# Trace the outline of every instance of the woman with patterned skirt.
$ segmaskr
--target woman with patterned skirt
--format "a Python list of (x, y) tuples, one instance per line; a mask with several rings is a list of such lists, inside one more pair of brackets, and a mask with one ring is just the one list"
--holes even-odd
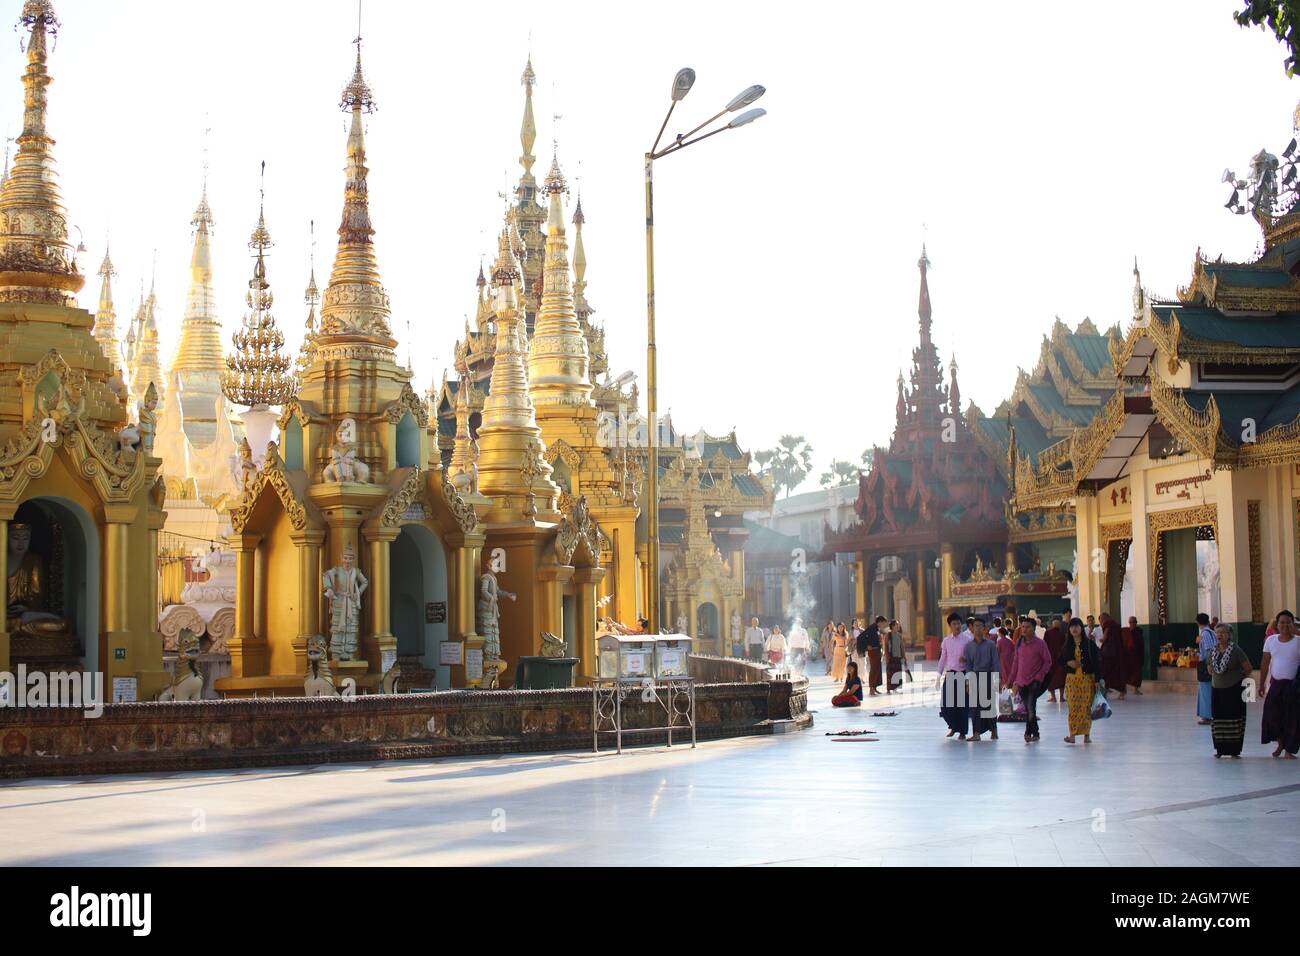
[(1064, 691), (1067, 704), (1067, 713), (1069, 735), (1063, 739), (1068, 744), (1074, 744), (1077, 735), (1083, 734), (1085, 744), (1091, 743), (1092, 703), (1101, 666), (1099, 650), (1086, 632), (1083, 622), (1076, 617), (1069, 622), (1067, 635), (1060, 662), (1067, 672)]
[(1225, 623), (1219, 623), (1216, 628), (1217, 647), (1211, 654), (1208, 662), (1211, 675), (1212, 691), (1212, 736), (1217, 758), (1225, 756), (1240, 758), (1244, 739), (1247, 709), (1243, 691), (1243, 681), (1253, 672), (1248, 657), (1233, 641), (1232, 628)]

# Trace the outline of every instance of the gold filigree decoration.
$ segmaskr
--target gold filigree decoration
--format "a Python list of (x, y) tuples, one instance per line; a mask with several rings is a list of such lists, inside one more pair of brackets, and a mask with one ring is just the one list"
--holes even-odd
[(397, 527), (404, 519), (408, 511), (420, 495), (424, 486), (424, 475), (418, 467), (413, 467), (396, 491), (386, 501), (382, 509), (380, 520), (384, 527)]
[(305, 506), (298, 498), (288, 481), (284, 468), (274, 444), (269, 443), (261, 471), (248, 478), (244, 491), (235, 507), (230, 512), (232, 530), (237, 534), (242, 533), (264, 489), (270, 487), (277, 495), (294, 530), (302, 530), (306, 527), (307, 515)]
[(545, 457), (549, 464), (554, 465), (558, 459), (571, 469), (577, 470), (581, 465), (581, 459), (578, 453), (563, 439), (558, 439), (547, 446)]
[(1132, 528), (1132, 520), (1128, 521), (1117, 522), (1100, 525), (1098, 538), (1100, 546), (1107, 547), (1111, 541), (1124, 540), (1131, 540), (1133, 535)]
[(470, 533), (474, 531), (478, 523), (478, 519), (474, 510), (457, 491), (448, 478), (445, 472), (442, 472), (441, 483), (443, 497), (463, 533)]
[(409, 410), (418, 425), (422, 428), (427, 427), (429, 421), (427, 405), (415, 392), (409, 382), (403, 384), (402, 390), (398, 398), (384, 410), (383, 416), (387, 422), (394, 425), (399, 424)]

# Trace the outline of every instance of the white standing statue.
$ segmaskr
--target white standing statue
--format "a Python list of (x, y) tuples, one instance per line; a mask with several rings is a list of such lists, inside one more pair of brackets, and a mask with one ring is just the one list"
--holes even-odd
[(499, 673), (506, 666), (500, 657), (500, 634), (499, 625), (500, 617), (499, 600), (502, 596), (516, 601), (516, 594), (500, 588), (494, 572), (488, 571), (481, 576), (476, 608), (478, 634), (483, 638), (484, 676), (484, 685), (489, 688), (495, 687)]
[(676, 623), (676, 629), (675, 633), (686, 635), (689, 635), (688, 626), (688, 619), (684, 612), (682, 612), (677, 616)]
[(370, 483), (370, 467), (359, 457), (356, 441), (356, 422), (350, 418), (345, 418), (340, 422), (336, 431), (336, 444), (330, 448), (330, 461), (323, 470), (323, 480), (327, 482), (349, 482)]
[(353, 659), (356, 653), (360, 621), (361, 598), (368, 586), (368, 579), (355, 565), (355, 554), (351, 543), (344, 547), (340, 565), (330, 569), (323, 575), (324, 593), (329, 602), (330, 629), (330, 652), (335, 659), (346, 661)]
[(730, 623), (731, 643), (733, 648), (737, 648), (741, 647), (743, 640), (743, 631), (742, 620), (739, 611), (733, 611)]

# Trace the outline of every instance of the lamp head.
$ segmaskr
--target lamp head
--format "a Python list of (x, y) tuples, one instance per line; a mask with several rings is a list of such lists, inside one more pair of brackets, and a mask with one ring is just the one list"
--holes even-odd
[(765, 91), (765, 87), (758, 85), (751, 85), (731, 100), (727, 105), (726, 110), (729, 112), (734, 112), (750, 105), (764, 95)]
[(678, 102), (685, 98), (694, 84), (696, 77), (695, 71), (689, 67), (679, 70), (674, 78), (671, 97), (673, 102)]
[(765, 109), (759, 108), (755, 108), (739, 115), (729, 122), (727, 126), (732, 129), (741, 127), (750, 123), (766, 114)]

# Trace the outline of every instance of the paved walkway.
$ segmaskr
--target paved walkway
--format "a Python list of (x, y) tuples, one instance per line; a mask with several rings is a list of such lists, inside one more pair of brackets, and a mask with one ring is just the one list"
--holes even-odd
[[(874, 698), (861, 711), (832, 710), (830, 680), (815, 676), (811, 693), (817, 726), (801, 734), (702, 743), (698, 749), (655, 747), (601, 755), (581, 753), (218, 772), (39, 780), (0, 784), (0, 864), (457, 864), (1236, 865), (1293, 865), (1300, 855), (1300, 761), (1273, 761), (1258, 740), (1259, 704), (1250, 707), (1245, 759), (1214, 760), (1208, 728), (1195, 724), (1193, 698), (1150, 694), (1114, 704), (1116, 716), (1099, 724), (1091, 747), (1064, 745), (1064, 710), (1043, 704), (1043, 742), (1026, 747), (1016, 726), (995, 743), (947, 740), (936, 710), (912, 687), (902, 699)], [(835, 742), (825, 732), (864, 728), (878, 731), (879, 742)], [(897, 709), (898, 717), (873, 718), (873, 709)]]

